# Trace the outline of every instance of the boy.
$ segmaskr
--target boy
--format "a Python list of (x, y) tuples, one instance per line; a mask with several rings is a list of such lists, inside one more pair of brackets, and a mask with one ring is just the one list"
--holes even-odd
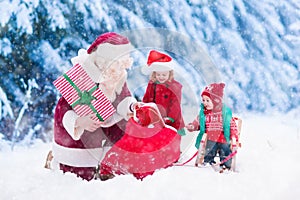
[[(207, 133), (207, 142), (205, 152), (204, 161), (204, 165), (209, 164), (214, 164), (216, 163), (214, 159), (219, 152), (220, 160), (222, 162), (228, 156), (231, 154), (230, 141), (232, 137), (237, 137), (238, 130), (233, 118), (232, 117), (232, 112), (223, 102), (223, 95), (225, 84), (223, 83), (213, 83), (207, 86), (206, 86), (201, 95), (202, 99), (202, 103), (200, 107), (200, 111), (198, 116), (193, 122), (188, 124), (186, 127), (189, 132), (193, 131), (200, 130), (196, 142), (195, 146), (198, 150), (200, 142), (204, 133)], [(220, 165), (225, 169), (231, 169), (231, 159)]]

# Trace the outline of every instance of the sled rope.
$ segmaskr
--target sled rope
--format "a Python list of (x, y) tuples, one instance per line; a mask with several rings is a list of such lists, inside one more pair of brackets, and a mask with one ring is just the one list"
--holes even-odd
[[(237, 154), (237, 150), (235, 151), (234, 151), (230, 154), (222, 161), (218, 163), (215, 164), (215, 166), (223, 164), (233, 157)], [(183, 163), (177, 164), (173, 164), (173, 166), (182, 166), (186, 164), (196, 157), (198, 153), (198, 151), (196, 151), (194, 155), (189, 159)]]
[(175, 166), (182, 166), (186, 164), (191, 161), (191, 160), (197, 156), (198, 152), (199, 151), (195, 152), (195, 154), (189, 159), (183, 163), (178, 164), (180, 163), (176, 164), (172, 164)]
[(222, 161), (219, 163), (218, 163), (214, 165), (219, 165), (223, 164), (233, 157), (237, 154), (237, 150), (235, 151), (234, 151), (230, 154)]

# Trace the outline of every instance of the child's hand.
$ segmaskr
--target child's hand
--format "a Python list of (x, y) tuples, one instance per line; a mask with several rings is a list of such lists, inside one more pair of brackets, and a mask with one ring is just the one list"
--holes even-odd
[(172, 124), (172, 121), (168, 118), (170, 117), (164, 117), (163, 119), (165, 124), (169, 124), (168, 125)]
[(101, 122), (97, 120), (95, 120), (95, 114), (90, 114), (90, 115), (79, 117), (77, 118), (75, 123), (75, 127), (80, 127), (90, 132), (93, 132), (100, 127), (103, 122)]
[(189, 123), (189, 124), (185, 126), (188, 131), (191, 132), (195, 130), (195, 128), (193, 124), (191, 123)]

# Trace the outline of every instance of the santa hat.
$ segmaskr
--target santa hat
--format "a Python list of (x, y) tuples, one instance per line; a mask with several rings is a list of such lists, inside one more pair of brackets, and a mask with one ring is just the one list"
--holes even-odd
[(170, 56), (165, 53), (160, 52), (155, 50), (151, 50), (149, 53), (147, 61), (147, 66), (142, 67), (142, 73), (147, 74), (149, 74), (154, 71), (169, 71), (174, 69), (174, 62)]
[(95, 82), (99, 82), (99, 78), (102, 74), (101, 68), (100, 70), (95, 64), (95, 60), (99, 59), (103, 59), (104, 61), (111, 62), (129, 53), (134, 49), (127, 37), (123, 36), (113, 32), (109, 32), (101, 35), (92, 43), (88, 50), (80, 49), (78, 53), (78, 56), (71, 59), (73, 65), (77, 64), (77, 63), (81, 64), (88, 74)]
[(91, 54), (94, 52), (98, 53), (97, 54), (105, 59), (115, 59), (125, 54), (130, 52), (133, 48), (128, 38), (126, 37), (113, 32), (109, 32), (101, 35), (94, 41), (88, 49), (86, 53)]
[(213, 83), (207, 86), (206, 86), (201, 95), (201, 96), (205, 95), (209, 97), (212, 101), (214, 105), (214, 107), (220, 106), (222, 103), (223, 96), (225, 84), (223, 83)]

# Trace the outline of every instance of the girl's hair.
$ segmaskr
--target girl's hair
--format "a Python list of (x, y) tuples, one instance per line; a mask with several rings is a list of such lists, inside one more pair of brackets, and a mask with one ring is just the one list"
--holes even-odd
[[(150, 76), (150, 80), (154, 82), (157, 81), (156, 76), (156, 71), (153, 71)], [(167, 81), (170, 81), (174, 80), (174, 70), (170, 70), (169, 73), (169, 77)]]

